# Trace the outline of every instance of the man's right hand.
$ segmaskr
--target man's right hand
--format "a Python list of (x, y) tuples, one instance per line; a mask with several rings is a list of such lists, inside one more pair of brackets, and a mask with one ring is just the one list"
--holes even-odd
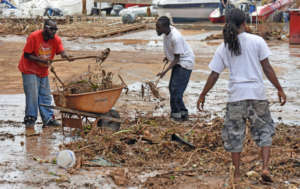
[(163, 60), (163, 61), (166, 65), (169, 61), (166, 56)]
[(278, 90), (278, 94), (280, 105), (283, 106), (286, 102), (286, 96), (283, 90)]
[(44, 60), (40, 62), (36, 62), (39, 66), (43, 67), (47, 67), (47, 68), (52, 64), (52, 60)]

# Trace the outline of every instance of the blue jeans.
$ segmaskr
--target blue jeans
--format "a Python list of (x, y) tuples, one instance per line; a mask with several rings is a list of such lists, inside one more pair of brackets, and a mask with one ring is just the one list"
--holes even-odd
[(44, 77), (42, 78), (34, 74), (22, 74), (23, 82), (23, 86), (26, 99), (25, 118), (30, 116), (36, 120), (38, 115), (38, 110), (39, 110), (43, 123), (46, 124), (49, 120), (53, 118), (53, 111), (50, 109), (40, 105), (41, 104), (51, 105), (52, 98), (50, 88), (48, 77)]
[(180, 65), (175, 65), (172, 69), (172, 71), (169, 85), (170, 99), (171, 113), (171, 117), (180, 118), (182, 117), (180, 116), (184, 116), (188, 115), (188, 111), (185, 106), (183, 100), (183, 95), (189, 81), (190, 77), (192, 71), (181, 67)]

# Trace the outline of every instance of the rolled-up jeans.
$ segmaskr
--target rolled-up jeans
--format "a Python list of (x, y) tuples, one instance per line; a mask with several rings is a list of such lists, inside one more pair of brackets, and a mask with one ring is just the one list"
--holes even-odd
[(184, 68), (177, 64), (172, 69), (172, 71), (169, 85), (170, 99), (171, 113), (171, 117), (180, 118), (182, 117), (180, 116), (185, 116), (188, 114), (188, 110), (186, 108), (183, 101), (183, 95), (189, 81), (190, 77), (192, 71)]
[(38, 114), (38, 110), (39, 110), (43, 123), (46, 124), (49, 120), (53, 118), (53, 111), (50, 109), (40, 105), (42, 104), (51, 105), (52, 99), (48, 76), (44, 77), (40, 77), (34, 74), (23, 74), (22, 72), (23, 86), (26, 99), (25, 116), (26, 117), (30, 116), (36, 119), (37, 119)]

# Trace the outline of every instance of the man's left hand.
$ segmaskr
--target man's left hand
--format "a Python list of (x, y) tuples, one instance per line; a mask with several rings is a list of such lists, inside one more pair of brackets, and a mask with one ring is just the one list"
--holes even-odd
[(65, 57), (69, 62), (74, 61), (73, 56), (70, 55), (69, 57), (68, 55)]

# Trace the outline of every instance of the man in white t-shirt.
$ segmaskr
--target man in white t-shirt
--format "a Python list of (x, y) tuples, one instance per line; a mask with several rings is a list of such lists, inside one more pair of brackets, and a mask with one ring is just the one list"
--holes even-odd
[(156, 26), (156, 31), (159, 36), (164, 34), (163, 39), (163, 43), (165, 56), (164, 61), (169, 61), (171, 62), (165, 71), (164, 71), (156, 75), (162, 78), (171, 68), (172, 70), (169, 86), (170, 98), (171, 114), (171, 118), (176, 121), (184, 121), (188, 120), (188, 111), (185, 106), (183, 100), (183, 95), (189, 81), (190, 77), (194, 64), (194, 54), (191, 48), (187, 43), (179, 31), (175, 27), (170, 26), (170, 22), (169, 17), (163, 16), (158, 19)]
[(237, 182), (241, 177), (239, 168), (240, 162), (240, 156), (243, 146), (243, 142), (245, 135), (246, 119), (250, 120), (250, 130), (252, 138), (261, 149), (263, 161), (262, 177), (264, 181), (272, 181), (268, 168), (268, 164), (270, 155), (270, 147), (272, 144), (272, 137), (275, 132), (274, 124), (269, 111), (269, 104), (266, 97), (263, 81), (263, 72), (278, 91), (278, 95), (281, 105), (284, 105), (286, 101), (286, 96), (279, 82), (273, 69), (268, 60), (271, 53), (264, 39), (259, 36), (251, 34), (245, 32), (245, 24), (246, 18), (244, 13), (238, 9), (231, 9), (226, 18), (226, 23), (223, 30), (224, 43), (219, 46), (214, 56), (209, 65), (209, 67), (212, 71), (198, 99), (197, 106), (200, 111), (203, 110), (203, 106), (205, 101), (205, 96), (214, 85), (218, 79), (220, 73), (227, 67), (230, 72), (228, 91), (229, 95), (223, 129), (222, 130), (222, 138), (224, 142), (224, 147), (226, 151), (231, 152), (232, 156), (232, 160), (235, 167), (234, 177)]

